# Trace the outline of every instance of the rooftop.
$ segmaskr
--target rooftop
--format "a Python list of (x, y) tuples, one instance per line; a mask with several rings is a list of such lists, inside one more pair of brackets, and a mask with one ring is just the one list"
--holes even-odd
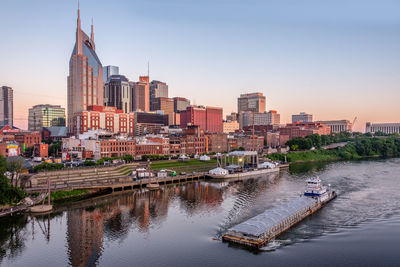
[(236, 156), (240, 157), (247, 156), (257, 155), (258, 154), (257, 151), (234, 151), (229, 153), (226, 155), (231, 156)]

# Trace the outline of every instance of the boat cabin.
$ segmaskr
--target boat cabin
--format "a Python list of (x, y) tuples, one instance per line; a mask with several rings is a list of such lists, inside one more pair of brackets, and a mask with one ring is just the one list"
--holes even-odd
[(319, 177), (315, 177), (317, 178), (310, 178), (306, 180), (306, 188), (304, 194), (306, 196), (314, 196), (318, 197), (327, 192), (327, 187), (322, 185), (322, 183)]

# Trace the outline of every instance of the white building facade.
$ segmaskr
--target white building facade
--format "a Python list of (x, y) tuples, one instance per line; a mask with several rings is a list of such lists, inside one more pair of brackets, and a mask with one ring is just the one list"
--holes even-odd
[(400, 135), (400, 123), (375, 123), (367, 122), (366, 125), (366, 133), (372, 133), (381, 132), (386, 134), (390, 134), (399, 133)]

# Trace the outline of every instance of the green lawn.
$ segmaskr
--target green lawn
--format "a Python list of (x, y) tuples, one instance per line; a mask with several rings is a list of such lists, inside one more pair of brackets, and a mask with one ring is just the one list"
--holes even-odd
[(206, 171), (208, 170), (216, 167), (217, 163), (216, 159), (212, 159), (209, 161), (202, 161), (195, 159), (190, 159), (192, 160), (184, 161), (172, 160), (164, 161), (160, 161), (152, 162), (151, 164), (151, 168), (157, 170), (162, 169), (166, 169), (178, 171), (178, 172), (183, 171)]
[(58, 200), (66, 198), (73, 197), (86, 194), (90, 191), (86, 190), (83, 190), (73, 189), (75, 190), (63, 191), (51, 192), (51, 200)]

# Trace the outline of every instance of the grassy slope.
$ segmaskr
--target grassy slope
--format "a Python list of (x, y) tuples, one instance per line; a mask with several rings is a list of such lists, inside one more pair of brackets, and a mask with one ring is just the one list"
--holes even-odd
[(211, 169), (216, 167), (217, 163), (215, 159), (213, 159), (209, 161), (202, 161), (194, 159), (192, 159), (188, 161), (176, 161), (178, 160), (162, 161), (152, 162), (151, 164), (151, 168), (156, 170), (161, 169), (168, 169), (178, 171), (202, 171)]
[(66, 198), (73, 197), (89, 193), (89, 190), (81, 190), (73, 189), (75, 190), (63, 191), (51, 192), (51, 199), (54, 200), (58, 200)]
[[(322, 161), (339, 160), (340, 158), (337, 152), (335, 151), (320, 150), (317, 150), (313, 151), (308, 151), (290, 152), (286, 155), (288, 163), (289, 162), (297, 162), (316, 161)], [(267, 157), (273, 160), (282, 160), (283, 162), (285, 155), (283, 154), (272, 154)]]

